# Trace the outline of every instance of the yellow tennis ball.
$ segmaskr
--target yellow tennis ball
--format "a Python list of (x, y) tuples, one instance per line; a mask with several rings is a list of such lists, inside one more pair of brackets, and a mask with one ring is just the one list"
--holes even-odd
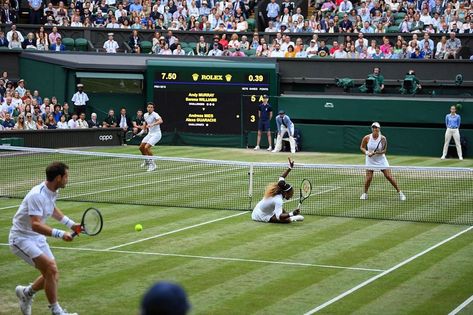
[(135, 227), (135, 231), (139, 232), (143, 230), (143, 226), (140, 224), (136, 224)]

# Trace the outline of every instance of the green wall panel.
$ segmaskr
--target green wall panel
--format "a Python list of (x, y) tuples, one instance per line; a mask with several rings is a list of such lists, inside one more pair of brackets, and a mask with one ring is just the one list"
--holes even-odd
[[(302, 135), (302, 146), (304, 151), (329, 152), (342, 152), (353, 153), (360, 152), (359, 147), (363, 136), (371, 132), (369, 128), (365, 127), (345, 125), (332, 125), (296, 124), (296, 128), (300, 128)], [(445, 129), (437, 128), (414, 128), (392, 127), (384, 127), (381, 132), (387, 137), (388, 143), (388, 152), (392, 154), (405, 155), (434, 156), (441, 156), (444, 139)], [(471, 146), (473, 143), (473, 130), (461, 130), (461, 134)], [(471, 156), (471, 148), (465, 156)]]
[(25, 58), (20, 58), (20, 72), (21, 76), (26, 82), (26, 86), (33, 93), (34, 90), (38, 90), (43, 98), (46, 97), (56, 96), (59, 102), (70, 101), (71, 95), (69, 96), (64, 93), (66, 92), (65, 85), (68, 71), (61, 66), (29, 59)]
[(460, 112), (463, 124), (473, 124), (473, 101), (465, 101), (462, 99), (430, 99), (408, 98), (384, 97), (319, 97), (309, 96), (303, 97), (283, 96), (279, 98), (279, 108), (284, 109), (292, 119), (303, 119), (337, 121), (364, 121), (368, 122), (375, 121), (397, 123), (435, 123), (442, 124), (446, 115), (449, 111), (449, 106), (453, 104), (462, 103), (462, 108)]

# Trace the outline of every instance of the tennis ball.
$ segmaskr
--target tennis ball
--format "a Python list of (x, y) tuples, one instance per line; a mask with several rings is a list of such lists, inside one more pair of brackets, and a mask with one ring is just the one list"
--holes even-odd
[(139, 232), (143, 230), (143, 226), (140, 224), (136, 224), (135, 227), (135, 231)]

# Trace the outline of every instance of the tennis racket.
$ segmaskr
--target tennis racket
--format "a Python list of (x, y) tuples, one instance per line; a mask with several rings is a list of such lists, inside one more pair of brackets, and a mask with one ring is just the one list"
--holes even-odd
[(72, 238), (82, 233), (90, 236), (94, 236), (100, 233), (102, 229), (103, 225), (103, 218), (99, 210), (95, 208), (91, 207), (91, 208), (86, 209), (82, 217), (81, 223), (79, 228), (72, 233)]
[[(383, 138), (381, 138), (376, 147), (374, 151), (372, 152), (376, 153), (380, 151), (383, 151), (381, 150), (385, 147), (385, 143), (384, 142), (386, 141), (383, 141)], [(372, 157), (375, 155), (370, 156)], [(381, 145), (382, 143), (382, 147)]]
[(132, 132), (134, 131), (129, 130), (131, 131), (127, 131), (125, 134), (125, 141), (128, 142), (132, 140), (136, 135)]
[(303, 179), (300, 186), (300, 196), (299, 201), (298, 208), (300, 208), (304, 200), (308, 198), (311, 194), (312, 189), (312, 185), (310, 181), (307, 179)]

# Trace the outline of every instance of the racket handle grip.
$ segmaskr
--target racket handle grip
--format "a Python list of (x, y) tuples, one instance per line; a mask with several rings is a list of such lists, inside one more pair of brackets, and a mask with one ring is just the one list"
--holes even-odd
[(74, 231), (75, 232), (71, 233), (71, 236), (74, 238), (79, 235), (78, 233)]

